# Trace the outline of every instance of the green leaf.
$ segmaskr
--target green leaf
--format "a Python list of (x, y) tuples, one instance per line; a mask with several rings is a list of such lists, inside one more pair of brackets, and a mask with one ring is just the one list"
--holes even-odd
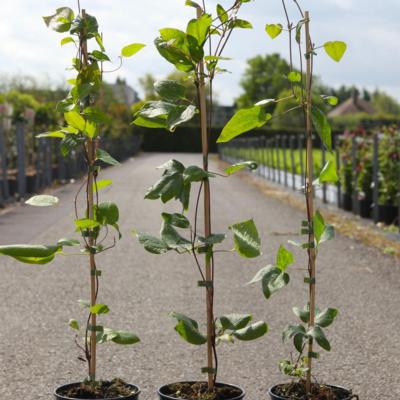
[(214, 175), (209, 173), (205, 171), (201, 168), (197, 166), (190, 166), (184, 169), (183, 175), (184, 183), (197, 182), (201, 181), (209, 177), (213, 177)]
[(293, 338), (293, 342), (295, 347), (298, 352), (302, 352), (303, 342), (307, 335), (306, 330), (302, 325), (288, 325), (284, 330), (282, 336), (282, 340), (285, 341), (289, 339)]
[(109, 341), (111, 341), (117, 344), (124, 345), (131, 345), (136, 343), (140, 341), (139, 337), (134, 333), (122, 330), (115, 330), (107, 328), (104, 328), (103, 332), (100, 333), (98, 340), (99, 343), (103, 343)]
[(226, 23), (228, 20), (228, 16), (226, 11), (223, 7), (222, 5), (218, 4), (217, 5), (216, 9), (217, 13), (217, 14), (222, 24)]
[(143, 127), (148, 128), (167, 128), (167, 121), (165, 115), (164, 117), (152, 118), (152, 119), (140, 116), (139, 116), (134, 119), (133, 123), (134, 125)]
[(178, 323), (175, 327), (175, 329), (182, 338), (191, 344), (197, 345), (201, 345), (207, 343), (207, 338), (199, 331), (198, 327), (198, 323), (194, 320), (184, 315), (179, 313), (174, 312), (169, 315), (176, 319), (177, 319)]
[(63, 139), (65, 136), (65, 134), (61, 131), (52, 131), (54, 132), (49, 132), (43, 133), (36, 135), (36, 138), (59, 138)]
[(336, 106), (338, 103), (338, 98), (334, 96), (322, 95), (321, 94), (321, 98), (327, 102), (329, 104), (333, 106)]
[(160, 254), (165, 253), (170, 250), (170, 249), (164, 241), (160, 239), (153, 236), (147, 234), (134, 231), (133, 233), (137, 236), (140, 244), (142, 244), (146, 251), (147, 251), (153, 254)]
[(324, 328), (330, 326), (338, 315), (338, 310), (333, 308), (325, 308), (324, 310), (320, 311), (317, 312), (315, 318), (315, 324), (319, 325), (319, 326)]
[(75, 43), (74, 39), (71, 37), (67, 37), (63, 38), (60, 42), (60, 45), (63, 46), (68, 43)]
[(112, 157), (109, 153), (102, 149), (97, 149), (96, 152), (96, 159), (99, 160), (100, 160), (110, 165), (120, 165), (120, 163)]
[(112, 202), (108, 201), (100, 204), (96, 207), (96, 218), (99, 223), (103, 225), (113, 225), (117, 223), (119, 219), (119, 211), (117, 205)]
[(338, 181), (337, 171), (335, 165), (334, 161), (329, 160), (322, 169), (318, 178), (318, 182), (321, 183), (327, 182), (332, 183), (334, 183)]
[(210, 27), (212, 23), (212, 18), (210, 14), (205, 13), (199, 18), (193, 19), (189, 21), (187, 28), (186, 33), (196, 39), (199, 46), (203, 45), (206, 39), (209, 32)]
[(138, 43), (134, 43), (123, 47), (121, 51), (121, 56), (124, 57), (130, 57), (137, 53), (138, 52), (146, 46), (145, 44)]
[(79, 219), (75, 220), (75, 224), (78, 230), (91, 229), (98, 227), (100, 225), (98, 221), (92, 220), (93, 219), (81, 218), (83, 219)]
[(146, 118), (150, 119), (164, 117), (166, 118), (172, 110), (176, 108), (175, 104), (170, 103), (165, 101), (149, 101), (144, 104), (142, 108), (138, 111), (137, 115)]
[(224, 315), (218, 318), (216, 322), (217, 326), (219, 326), (223, 331), (228, 330), (232, 330), (232, 331), (236, 330), (241, 329), (247, 326), (248, 324), (252, 319), (252, 315), (250, 314), (227, 314), (229, 315)]
[(61, 246), (57, 245), (53, 246), (37, 245), (6, 245), (4, 246), (0, 246), (0, 254), (3, 255), (12, 257), (21, 262), (31, 264), (46, 264), (54, 259), (55, 254), (61, 250)]
[(185, 3), (186, 6), (188, 6), (196, 8), (201, 8), (198, 3), (195, 2), (191, 0), (186, 0)]
[(253, 28), (252, 24), (248, 21), (240, 19), (234, 19), (229, 25), (230, 29), (238, 28), (245, 29), (251, 29)]
[(277, 100), (273, 99), (264, 99), (254, 104), (256, 106), (264, 106), (275, 102)]
[(108, 306), (104, 304), (96, 304), (90, 307), (90, 313), (98, 315), (101, 314), (107, 314), (110, 310)]
[(309, 306), (307, 305), (302, 309), (298, 307), (293, 307), (293, 310), (294, 314), (300, 318), (302, 322), (307, 323), (309, 322), (310, 318), (310, 313)]
[(189, 121), (195, 116), (197, 112), (197, 108), (191, 104), (187, 106), (175, 106), (169, 113), (167, 119), (167, 128), (172, 132), (174, 132), (177, 126)]
[(225, 173), (229, 176), (245, 168), (249, 168), (251, 170), (256, 170), (258, 167), (257, 163), (254, 161), (246, 161), (238, 163), (237, 163), (230, 166), (224, 169), (224, 173)]
[(87, 121), (89, 121), (96, 124), (107, 123), (111, 122), (111, 118), (106, 114), (102, 111), (94, 107), (86, 107), (83, 112)]
[(69, 325), (72, 329), (76, 330), (80, 330), (79, 322), (74, 319), (70, 319), (69, 321)]
[(145, 199), (156, 199), (161, 198), (162, 202), (165, 203), (174, 198), (180, 200), (186, 210), (188, 199), (188, 192), (185, 199), (182, 197), (185, 192), (185, 187), (190, 190), (190, 185), (183, 186), (183, 174), (185, 167), (178, 160), (171, 160), (159, 168), (164, 168), (165, 170), (161, 178), (158, 182), (148, 189), (145, 196)]
[(90, 54), (89, 52), (89, 56), (93, 58), (97, 61), (103, 62), (106, 61), (111, 61), (107, 54), (101, 51), (97, 50), (93, 50)]
[(67, 247), (79, 246), (81, 241), (74, 239), (63, 238), (58, 240), (57, 245), (62, 246), (69, 246)]
[(313, 230), (316, 242), (319, 243), (323, 233), (324, 233), (325, 229), (325, 222), (322, 216), (318, 210), (317, 210), (314, 215), (313, 220)]
[(249, 341), (257, 339), (261, 337), (267, 333), (268, 329), (268, 327), (266, 323), (262, 321), (258, 321), (258, 322), (252, 324), (241, 329), (237, 330), (232, 333), (233, 336), (240, 340), (245, 341)]
[(320, 239), (320, 244), (329, 240), (332, 240), (334, 237), (334, 228), (332, 225), (326, 224), (325, 227), (325, 229)]
[(294, 83), (297, 82), (301, 82), (302, 78), (301, 73), (297, 71), (291, 71), (288, 75), (288, 79), (289, 81)]
[(212, 245), (218, 244), (225, 240), (226, 236), (225, 234), (212, 234), (206, 238), (201, 236), (198, 237), (198, 240), (203, 243), (205, 244)]
[(25, 205), (26, 204), (33, 206), (44, 207), (57, 205), (59, 203), (59, 199), (57, 197), (49, 195), (36, 195), (25, 201)]
[(329, 41), (323, 44), (323, 46), (326, 52), (334, 61), (339, 62), (343, 56), (346, 51), (347, 47), (346, 43), (341, 41)]
[(276, 266), (269, 265), (259, 271), (250, 283), (253, 283), (261, 279), (262, 281), (262, 287), (263, 293), (265, 298), (268, 299), (277, 291), (283, 288), (289, 283), (290, 279), (288, 274), (275, 267)]
[(235, 249), (241, 257), (252, 258), (256, 257), (261, 254), (260, 247), (260, 238), (255, 224), (252, 219), (239, 223), (235, 224), (229, 227), (233, 233), (234, 237), (233, 237)]
[(313, 123), (318, 134), (324, 144), (329, 151), (333, 150), (332, 149), (332, 140), (331, 127), (326, 116), (320, 109), (316, 107), (312, 107), (312, 117)]
[(191, 36), (187, 36), (186, 33), (177, 29), (169, 28), (160, 29), (160, 37), (155, 39), (155, 45), (161, 56), (174, 65), (179, 71), (189, 72), (194, 69), (195, 65), (192, 61), (192, 56), (189, 47), (188, 38), (192, 37), (195, 44), (192, 44), (192, 53), (198, 44), (197, 40)]
[(192, 248), (192, 243), (180, 235), (173, 226), (164, 220), (160, 232), (162, 241), (171, 249), (186, 249), (188, 250)]
[(286, 270), (288, 266), (294, 262), (294, 255), (283, 246), (281, 245), (277, 253), (276, 258), (276, 265), (278, 269), (282, 272)]
[(170, 80), (162, 80), (164, 81), (159, 81), (155, 83), (154, 87), (155, 91), (159, 94), (161, 98), (168, 100), (179, 100), (184, 98), (186, 90), (185, 86), (180, 83), (176, 81)]
[(111, 185), (112, 185), (112, 180), (100, 180), (95, 182), (97, 183), (95, 184), (93, 184), (93, 191), (95, 192), (100, 190)]
[(271, 118), (271, 114), (266, 114), (264, 110), (261, 106), (253, 106), (253, 107), (242, 109), (235, 113), (235, 114), (228, 122), (223, 129), (217, 141), (218, 143), (227, 142), (236, 137), (244, 133), (254, 129), (262, 126)]
[(189, 220), (182, 214), (176, 213), (171, 214), (167, 213), (162, 213), (162, 217), (165, 222), (176, 227), (182, 228), (184, 229), (189, 228), (190, 224)]
[(281, 24), (266, 24), (265, 29), (265, 30), (269, 36), (273, 39), (280, 35), (283, 29), (283, 28)]
[(72, 9), (68, 7), (62, 7), (57, 9), (56, 8), (56, 13), (50, 16), (43, 17), (45, 24), (51, 29), (57, 32), (61, 33), (70, 30), (72, 20), (74, 19), (74, 13)]
[(330, 352), (331, 348), (330, 343), (326, 337), (324, 332), (320, 326), (316, 325), (307, 331), (307, 335), (315, 339), (319, 346), (325, 350)]
[(67, 123), (74, 128), (78, 129), (79, 131), (84, 132), (85, 130), (86, 123), (85, 119), (77, 112), (75, 111), (72, 111), (64, 113), (64, 117)]

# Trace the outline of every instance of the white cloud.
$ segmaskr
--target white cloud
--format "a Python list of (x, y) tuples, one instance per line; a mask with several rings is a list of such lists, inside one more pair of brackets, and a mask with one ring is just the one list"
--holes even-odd
[[(345, 40), (349, 45), (348, 53), (340, 64), (336, 64), (323, 55), (322, 50), (316, 60), (316, 72), (325, 83), (335, 85), (343, 83), (371, 87), (379, 86), (389, 88), (392, 94), (400, 99), (400, 93), (396, 93), (398, 69), (400, 54), (398, 47), (400, 36), (397, 17), (400, 13), (400, 4), (395, 0), (387, 0), (366, 5), (365, 0), (303, 0), (304, 8), (309, 8), (312, 16), (312, 31), (314, 40), (321, 44), (326, 40)], [(137, 79), (148, 72), (160, 77), (169, 73), (174, 68), (159, 56), (152, 43), (160, 27), (170, 26), (184, 28), (187, 20), (194, 15), (193, 8), (183, 7), (184, 0), (150, 0), (146, 2), (119, 0), (80, 0), (89, 13), (96, 15), (105, 37), (105, 43), (110, 54), (116, 60), (122, 46), (132, 42), (142, 42), (149, 45), (135, 57), (126, 61), (122, 69), (106, 79), (114, 80), (117, 75), (125, 76), (133, 86), (137, 87)], [(59, 3), (53, 0), (15, 0), (11, 2), (3, 2), (0, 18), (0, 60), (0, 73), (12, 73), (29, 74), (42, 77), (48, 75), (51, 79), (59, 81), (60, 76), (66, 76), (65, 68), (73, 54), (72, 47), (61, 48), (59, 44), (62, 35), (48, 31), (40, 17), (51, 14), (57, 6), (65, 5), (75, 8), (76, 2), (72, 0), (65, 0)], [(287, 46), (284, 37), (272, 41), (264, 33), (265, 22), (284, 22), (280, 1), (256, 0), (243, 6), (240, 17), (250, 20), (254, 26), (254, 30), (245, 30), (235, 33), (225, 53), (235, 59), (225, 64), (232, 73), (220, 77), (215, 85), (221, 103), (229, 105), (240, 92), (239, 82), (245, 66), (245, 60), (257, 54), (278, 52), (287, 58)], [(293, 16), (296, 11), (288, 0), (289, 9)], [(231, 0), (220, 0), (223, 5), (231, 4)], [(218, 0), (209, 0), (213, 9)]]

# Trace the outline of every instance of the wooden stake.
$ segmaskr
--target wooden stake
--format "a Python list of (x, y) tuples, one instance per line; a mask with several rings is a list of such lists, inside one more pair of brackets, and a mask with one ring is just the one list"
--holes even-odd
[[(313, 154), (312, 131), (311, 108), (312, 110), (312, 46), (309, 27), (310, 22), (309, 13), (307, 10), (305, 13), (305, 28), (306, 50), (306, 123), (307, 145), (307, 161), (305, 193), (306, 196), (308, 220), (310, 226), (309, 235), (309, 243), (314, 244), (313, 224), (312, 224), (314, 212), (313, 195)], [(309, 328), (314, 327), (315, 311), (315, 280), (316, 264), (315, 266), (316, 255), (315, 248), (308, 248), (310, 282), (309, 293), (309, 307), (310, 309)], [(306, 380), (306, 388), (307, 394), (311, 392), (312, 363), (313, 341), (311, 337), (308, 342), (308, 368)]]
[[(93, 191), (94, 175), (94, 167), (96, 146), (93, 140), (89, 138), (86, 145), (87, 153), (88, 170), (87, 193), (87, 218), (94, 220), (94, 195)], [(90, 321), (91, 328), (90, 341), (90, 351), (89, 374), (90, 381), (96, 381), (96, 352), (97, 348), (96, 337), (96, 314), (91, 314)], [(91, 307), (96, 304), (97, 287), (96, 282), (96, 271), (95, 256), (91, 251), (89, 255), (90, 279), (90, 298)], [(82, 44), (82, 53), (83, 65), (88, 65), (88, 58), (87, 41), (84, 37)], [(88, 243), (90, 248), (95, 245), (95, 240), (92, 235), (94, 231), (90, 231), (90, 235), (88, 239)], [(84, 9), (82, 11), (82, 19), (86, 19), (86, 13)]]
[[(199, 98), (202, 147), (203, 167), (204, 171), (208, 171), (208, 141), (207, 118), (206, 92), (204, 74), (204, 64), (201, 60), (199, 64)], [(214, 389), (213, 356), (214, 321), (213, 320), (213, 288), (206, 288), (207, 318), (207, 357), (208, 379), (208, 387), (210, 391)], [(204, 179), (204, 222), (205, 238), (209, 237), (211, 234), (211, 221), (210, 198), (210, 190), (209, 179)], [(207, 281), (212, 281), (211, 260), (207, 254), (205, 257), (205, 277)], [(197, 8), (197, 16), (198, 20), (202, 16), (203, 12), (201, 8)]]

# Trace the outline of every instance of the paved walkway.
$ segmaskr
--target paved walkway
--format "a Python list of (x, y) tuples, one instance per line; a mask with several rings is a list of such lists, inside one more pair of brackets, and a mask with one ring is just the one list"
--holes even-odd
[[(157, 256), (146, 253), (129, 232), (133, 228), (156, 234), (160, 226), (160, 201), (142, 200), (146, 189), (157, 180), (160, 172), (154, 168), (171, 158), (178, 158), (186, 164), (200, 163), (199, 155), (144, 154), (119, 166), (105, 171), (102, 177), (114, 180), (114, 185), (102, 191), (103, 198), (117, 200), (120, 208), (123, 239), (98, 262), (104, 274), (101, 279), (100, 300), (110, 305), (111, 313), (103, 318), (104, 324), (117, 328), (130, 328), (142, 338), (141, 344), (128, 347), (106, 344), (99, 348), (99, 376), (106, 378), (117, 376), (140, 385), (142, 389), (141, 400), (155, 399), (154, 389), (164, 383), (185, 379), (199, 379), (205, 348), (197, 348), (182, 342), (173, 330), (174, 322), (166, 314), (174, 309), (204, 321), (203, 290), (196, 287), (197, 275), (190, 257), (171, 254)], [(339, 308), (341, 317), (328, 330), (333, 349), (331, 353), (322, 353), (315, 370), (316, 376), (321, 381), (353, 387), (363, 400), (398, 400), (400, 396), (400, 263), (394, 259), (340, 235), (320, 252), (317, 295), (319, 307), (332, 306)], [(264, 301), (260, 288), (243, 286), (258, 269), (273, 261), (279, 244), (296, 238), (302, 213), (275, 199), (267, 198), (255, 187), (238, 177), (227, 179), (220, 178), (212, 185), (214, 232), (223, 232), (230, 223), (254, 217), (261, 233), (264, 255), (258, 259), (249, 261), (232, 254), (217, 255), (216, 290), (217, 313), (238, 312), (252, 312), (255, 319), (266, 319), (270, 328), (269, 335), (256, 342), (220, 346), (220, 380), (242, 385), (246, 390), (248, 400), (266, 399), (266, 387), (283, 380), (276, 363), (287, 356), (290, 349), (283, 346), (280, 337), (284, 325), (298, 321), (291, 311), (292, 306), (303, 306), (306, 300), (302, 271), (293, 271), (290, 286), (274, 296), (269, 302)], [(28, 400), (51, 399), (51, 392), (57, 384), (83, 379), (86, 367), (78, 360), (72, 332), (67, 325), (69, 318), (83, 319), (84, 315), (75, 300), (87, 297), (87, 269), (82, 257), (59, 257), (51, 265), (38, 267), (20, 264), (7, 258), (0, 258), (0, 314), (1, 318), (0, 343), (0, 400), (23, 398)], [(54, 191), (60, 198), (60, 206), (46, 210), (24, 206), (18, 207), (0, 216), (0, 243), (26, 242), (50, 243), (73, 232), (73, 195), (79, 184), (72, 184)], [(305, 258), (303, 252), (296, 252), (296, 269), (304, 267)]]

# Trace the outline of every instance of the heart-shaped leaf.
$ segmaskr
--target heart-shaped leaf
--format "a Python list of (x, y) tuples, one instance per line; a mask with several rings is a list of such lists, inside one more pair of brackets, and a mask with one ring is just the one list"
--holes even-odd
[(347, 48), (347, 46), (345, 42), (339, 41), (328, 41), (330, 42), (326, 42), (323, 46), (326, 52), (334, 61), (339, 62), (343, 56)]
[(273, 39), (277, 37), (281, 33), (283, 28), (281, 24), (267, 24), (265, 28), (266, 31), (269, 36)]

